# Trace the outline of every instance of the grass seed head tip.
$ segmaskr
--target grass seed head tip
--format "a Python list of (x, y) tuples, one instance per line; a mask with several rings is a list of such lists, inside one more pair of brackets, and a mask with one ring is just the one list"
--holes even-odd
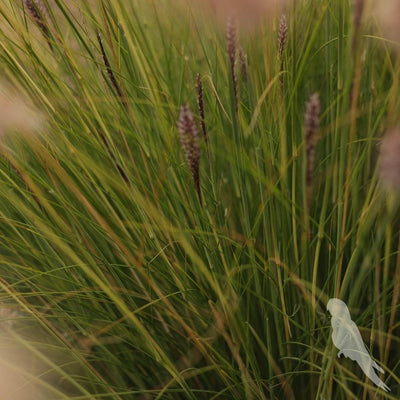
[(286, 44), (287, 40), (288, 28), (287, 19), (285, 14), (282, 14), (279, 24), (278, 35), (278, 58), (281, 58), (283, 54)]
[(187, 164), (192, 175), (194, 184), (201, 204), (202, 202), (200, 188), (199, 168), (200, 154), (200, 141), (199, 132), (193, 115), (188, 105), (184, 104), (181, 108), (178, 120), (178, 128), (180, 140), (185, 156)]

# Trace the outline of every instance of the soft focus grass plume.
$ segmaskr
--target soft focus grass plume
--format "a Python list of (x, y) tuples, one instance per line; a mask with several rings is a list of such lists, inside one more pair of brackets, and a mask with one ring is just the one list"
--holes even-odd
[[(101, 0), (76, 4), (65, 0), (43, 1), (49, 11), (40, 25), (19, 2), (0, 2), (0, 69), (9, 85), (30, 102), (46, 124), (22, 127), (18, 118), (7, 124), (7, 133), (0, 138), (0, 286), (5, 318), (18, 320), (7, 327), (5, 340), (14, 343), (26, 357), (41, 361), (36, 367), (20, 373), (39, 390), (34, 398), (55, 399), (221, 399), (368, 398), (397, 398), (399, 377), (398, 361), (399, 231), (397, 190), (386, 192), (380, 183), (379, 165), (396, 165), (378, 160), (382, 133), (389, 127), (398, 125), (398, 57), (367, 19), (353, 16), (352, 1), (297, 0), (250, 30), (240, 23), (236, 26), (234, 49), (227, 54), (226, 21), (209, 18), (211, 12), (189, 2)], [(333, 296), (345, 301), (373, 356), (388, 372), (382, 377), (393, 392), (378, 392), (350, 360), (338, 360), (332, 344), (326, 302)], [(177, 121), (183, 104), (192, 110), (191, 124), (207, 129), (207, 144), (196, 128), (195, 155), (192, 161), (187, 147), (182, 149)], [(309, 138), (306, 104), (314, 93), (319, 93), (319, 125)], [(6, 354), (8, 365), (14, 361)]]

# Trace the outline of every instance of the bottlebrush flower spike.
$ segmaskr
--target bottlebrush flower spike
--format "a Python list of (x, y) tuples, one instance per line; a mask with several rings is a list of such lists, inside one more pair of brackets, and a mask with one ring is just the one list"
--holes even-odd
[(286, 45), (287, 40), (288, 28), (287, 19), (285, 14), (282, 14), (279, 25), (278, 34), (278, 45), (277, 56), (280, 61), (280, 84), (283, 91), (284, 79), (283, 73), (284, 67), (284, 63), (285, 63), (283, 55)]
[(200, 159), (200, 139), (199, 132), (192, 113), (188, 106), (186, 104), (181, 107), (178, 123), (179, 136), (188, 166), (193, 178), (195, 189), (197, 192), (200, 203), (202, 206), (202, 200), (200, 188), (199, 163)]
[(201, 126), (204, 139), (207, 148), (208, 156), (209, 157), (208, 139), (207, 135), (207, 131), (205, 121), (204, 105), (203, 96), (203, 87), (201, 78), (200, 74), (197, 74), (197, 101), (199, 113), (201, 120)]
[(229, 59), (230, 63), (234, 94), (235, 108), (236, 114), (238, 111), (238, 88), (236, 68), (236, 56), (238, 43), (237, 42), (237, 29), (235, 20), (231, 17), (227, 18), (226, 33), (227, 52)]
[(104, 63), (106, 68), (107, 74), (111, 83), (120, 99), (124, 107), (127, 108), (127, 104), (125, 100), (124, 99), (123, 93), (119, 85), (112, 69), (108, 58), (104, 48), (100, 34), (100, 33), (97, 29), (96, 31), (96, 35), (100, 48)]
[(319, 130), (320, 99), (318, 93), (314, 93), (307, 104), (306, 109), (304, 122), (304, 126), (306, 146), (306, 195), (307, 207), (309, 207), (312, 193), (312, 186), (316, 154), (316, 148), (319, 138), (318, 134)]
[(282, 14), (279, 25), (278, 34), (278, 56), (279, 60), (282, 56), (286, 45), (287, 40), (288, 28), (287, 19), (285, 14)]
[(227, 51), (228, 55), (231, 65), (235, 64), (236, 59), (237, 43), (237, 30), (235, 21), (233, 17), (228, 17), (226, 25), (226, 35)]
[(50, 41), (51, 36), (50, 31), (47, 24), (46, 17), (48, 14), (48, 10), (46, 5), (43, 0), (25, 0), (24, 2), (27, 12), (28, 12), (46, 40), (51, 50), (53, 50), (53, 47)]
[(242, 78), (246, 83), (248, 74), (247, 71), (247, 56), (242, 46), (243, 45), (239, 45), (239, 50), (238, 48), (239, 56), (239, 64)]

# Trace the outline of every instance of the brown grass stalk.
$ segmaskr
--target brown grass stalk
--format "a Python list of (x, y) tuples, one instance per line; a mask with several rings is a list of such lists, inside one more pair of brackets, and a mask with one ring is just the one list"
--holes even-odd
[(123, 180), (129, 185), (130, 185), (130, 181), (125, 171), (118, 161), (115, 155), (112, 150), (110, 145), (105, 135), (100, 131), (98, 131), (98, 134), (106, 149), (110, 157), (118, 171)]
[(359, 31), (360, 31), (361, 21), (365, 4), (365, 0), (354, 0), (353, 5), (353, 28), (352, 49), (352, 53), (355, 54), (357, 47)]

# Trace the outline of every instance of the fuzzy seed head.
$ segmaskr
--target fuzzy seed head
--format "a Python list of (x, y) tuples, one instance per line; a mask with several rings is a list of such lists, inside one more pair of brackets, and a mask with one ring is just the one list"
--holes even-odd
[(226, 38), (227, 52), (231, 65), (231, 66), (235, 64), (237, 47), (237, 30), (236, 23), (233, 17), (228, 17), (226, 27)]
[(379, 166), (380, 178), (382, 185), (387, 189), (400, 189), (400, 127), (397, 127), (386, 133), (381, 143), (380, 154), (380, 162)]
[(318, 134), (319, 128), (320, 101), (318, 93), (314, 93), (310, 98), (309, 102), (307, 103), (304, 121), (304, 126), (306, 146), (306, 196), (307, 206), (309, 207), (311, 202), (312, 190), (313, 176), (315, 167), (316, 153), (316, 148), (319, 138)]
[(239, 60), (239, 65), (242, 77), (244, 81), (247, 81), (247, 56), (242, 46), (240, 44), (239, 46), (238, 52)]
[(198, 73), (196, 77), (197, 92), (198, 94), (197, 101), (200, 115), (203, 120), (204, 118), (204, 112), (203, 93), (203, 89), (201, 77), (199, 73)]
[(197, 101), (198, 109), (201, 120), (201, 126), (204, 139), (207, 146), (207, 151), (208, 149), (208, 140), (206, 127), (205, 122), (204, 102), (203, 99), (203, 87), (201, 78), (200, 74), (197, 74)]
[(25, 7), (28, 12), (46, 40), (51, 50), (53, 50), (53, 47), (51, 43), (50, 38), (51, 37), (47, 22), (47, 18), (49, 15), (49, 11), (46, 4), (43, 0), (24, 0)]
[(37, 18), (41, 15), (42, 17), (46, 15), (48, 12), (47, 6), (43, 0), (25, 0), (24, 2), (26, 8), (31, 15), (32, 17)]
[[(101, 51), (103, 59), (109, 79), (115, 90), (120, 98), (123, 99), (123, 95), (123, 94), (119, 86), (112, 69), (108, 58), (103, 45), (101, 37), (99, 31), (96, 31), (96, 35)], [(126, 104), (124, 100), (123, 100), (123, 104), (126, 108)]]
[(227, 51), (230, 62), (233, 87), (235, 104), (235, 108), (236, 114), (238, 111), (239, 98), (238, 95), (238, 87), (236, 67), (236, 57), (238, 45), (236, 21), (232, 16), (227, 19), (226, 32)]
[(304, 127), (307, 144), (307, 146), (315, 146), (318, 132), (319, 128), (319, 122), (320, 104), (319, 93), (314, 93), (310, 98), (309, 102), (307, 103), (304, 122)]
[(178, 122), (178, 128), (180, 141), (182, 145), (187, 163), (193, 175), (198, 168), (200, 155), (200, 138), (199, 134), (193, 115), (191, 111), (187, 105), (183, 105), (181, 108), (180, 114)]
[(200, 189), (199, 164), (200, 158), (200, 136), (192, 113), (187, 104), (181, 107), (178, 123), (178, 128), (180, 140), (183, 148), (187, 164), (191, 172), (200, 203), (202, 204), (202, 201)]
[(281, 58), (283, 54), (286, 44), (287, 40), (288, 28), (287, 19), (285, 14), (282, 14), (279, 25), (278, 34), (278, 58)]

